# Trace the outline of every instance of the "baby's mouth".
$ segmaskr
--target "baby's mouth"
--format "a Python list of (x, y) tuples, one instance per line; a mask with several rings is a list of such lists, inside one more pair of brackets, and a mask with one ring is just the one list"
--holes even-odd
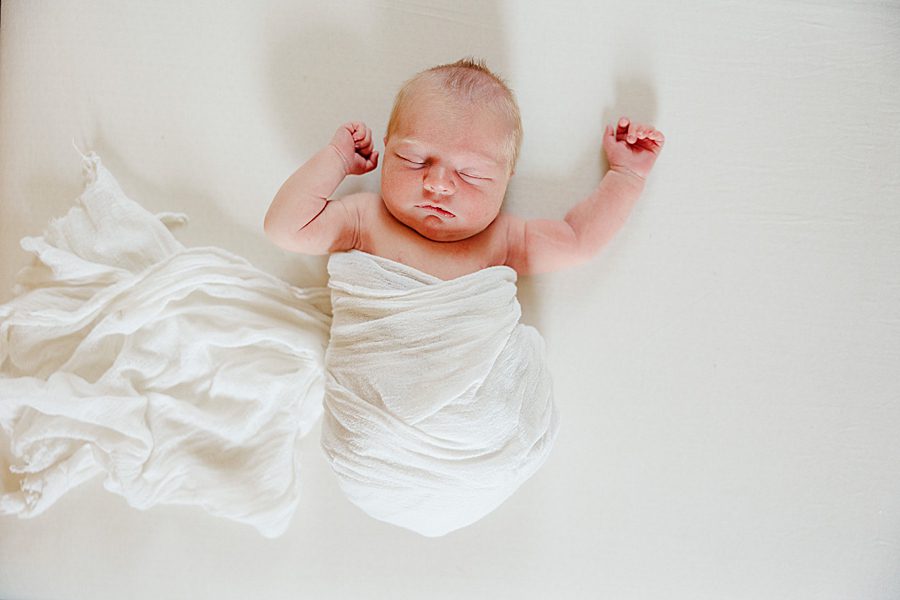
[(449, 218), (455, 218), (455, 215), (452, 213), (436, 206), (432, 205), (422, 204), (424, 205), (416, 205), (417, 207), (433, 211), (440, 215), (445, 216)]

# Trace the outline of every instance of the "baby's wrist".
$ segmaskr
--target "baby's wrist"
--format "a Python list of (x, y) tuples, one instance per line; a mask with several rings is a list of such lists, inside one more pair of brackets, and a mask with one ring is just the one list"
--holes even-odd
[(640, 175), (628, 168), (621, 166), (617, 165), (615, 166), (611, 166), (610, 170), (638, 180), (643, 183), (646, 182), (646, 178)]
[(345, 176), (350, 174), (350, 165), (348, 161), (338, 147), (333, 143), (328, 144), (337, 154), (340, 158), (344, 167), (344, 172)]

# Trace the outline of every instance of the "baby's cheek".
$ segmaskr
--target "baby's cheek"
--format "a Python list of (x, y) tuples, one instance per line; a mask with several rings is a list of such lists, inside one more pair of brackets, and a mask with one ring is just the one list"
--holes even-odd
[(502, 203), (502, 198), (491, 197), (483, 199), (486, 200), (480, 205), (482, 218), (489, 222), (494, 220), (498, 214)]
[(382, 196), (392, 196), (397, 194), (400, 190), (402, 186), (402, 182), (392, 173), (383, 173), (381, 183)]
[(382, 173), (382, 182), (387, 184), (394, 188), (416, 188), (421, 186), (421, 178), (411, 173), (396, 169), (392, 169)]

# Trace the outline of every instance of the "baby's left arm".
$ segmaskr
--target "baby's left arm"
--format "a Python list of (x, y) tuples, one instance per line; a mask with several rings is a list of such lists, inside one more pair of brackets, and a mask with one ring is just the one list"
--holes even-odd
[(570, 210), (562, 221), (541, 219), (525, 221), (517, 217), (505, 215), (507, 227), (507, 264), (521, 274), (534, 274), (559, 270), (588, 261), (614, 236), (623, 225), (644, 188), (646, 178), (661, 150), (665, 140), (663, 134), (650, 126), (633, 123), (624, 117), (619, 120), (617, 129), (607, 126), (602, 143), (611, 167), (592, 194)]

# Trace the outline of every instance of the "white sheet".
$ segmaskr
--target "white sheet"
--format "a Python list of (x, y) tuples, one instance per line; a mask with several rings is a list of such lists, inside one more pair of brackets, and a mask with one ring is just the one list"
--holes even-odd
[[(221, 246), (293, 285), (326, 285), (326, 261), (283, 252), (267, 241), (261, 226), (269, 203), (284, 179), (326, 142), (342, 121), (364, 119), (380, 145), (396, 88), (417, 70), (474, 53), (507, 78), (519, 100), (526, 135), (504, 209), (525, 218), (561, 219), (606, 173), (598, 133), (621, 114), (652, 123), (667, 135), (667, 145), (634, 211), (612, 243), (582, 268), (517, 281), (524, 322), (537, 326), (545, 340), (564, 428), (547, 463), (500, 508), (479, 522), (442, 538), (429, 539), (370, 518), (343, 497), (315, 432), (303, 439), (305, 491), (289, 531), (276, 540), (189, 506), (134, 510), (95, 479), (72, 491), (37, 519), (0, 518), (0, 597), (85, 599), (274, 598), (405, 600), (596, 598), (895, 600), (900, 596), (900, 381), (896, 375), (900, 344), (900, 198), (900, 3), (872, 1), (646, 2), (389, 0), (217, 2), (208, 0), (35, 2), (3, 0), (0, 11), (0, 304), (10, 299), (14, 274), (32, 258), (18, 243), (67, 211), (81, 190), (71, 138), (99, 153), (127, 192), (151, 212), (184, 211), (192, 224), (173, 233), (185, 246)], [(337, 194), (378, 190), (380, 172), (345, 180)]]
[[(299, 500), (301, 476), (297, 444), (322, 414), (323, 360), (329, 325), (327, 289), (299, 290), (253, 267), (245, 260), (219, 248), (184, 248), (159, 220), (128, 198), (94, 152), (84, 158), (85, 191), (65, 217), (53, 221), (43, 236), (23, 238), (21, 247), (35, 254), (35, 263), (18, 274), (15, 300), (0, 307), (0, 423), (11, 441), (20, 488), (0, 496), (0, 512), (28, 518), (42, 513), (71, 488), (101, 472), (106, 489), (124, 496), (130, 505), (144, 509), (159, 503), (199, 505), (212, 514), (250, 524), (270, 538), (285, 532)], [(178, 222), (177, 216), (163, 215), (170, 222)]]

